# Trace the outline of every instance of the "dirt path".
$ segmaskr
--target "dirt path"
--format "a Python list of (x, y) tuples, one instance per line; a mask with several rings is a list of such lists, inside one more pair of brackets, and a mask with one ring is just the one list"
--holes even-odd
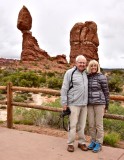
[(7, 117), (7, 111), (4, 109), (0, 109), (0, 121), (6, 121)]
[(33, 97), (34, 104), (39, 105), (41, 105), (43, 102), (43, 97), (41, 97), (41, 94), (32, 94), (32, 99)]

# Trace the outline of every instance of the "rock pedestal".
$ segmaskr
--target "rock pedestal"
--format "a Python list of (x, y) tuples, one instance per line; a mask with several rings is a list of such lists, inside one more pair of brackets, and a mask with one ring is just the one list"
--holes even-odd
[(47, 53), (47, 52), (41, 49), (40, 48), (37, 41), (35, 37), (32, 36), (32, 32), (30, 30), (32, 26), (32, 18), (30, 13), (26, 7), (24, 5), (23, 7), (20, 11), (18, 16), (17, 27), (22, 33), (23, 35), (22, 49), (21, 58), (22, 61), (33, 61), (40, 60), (45, 57), (45, 58), (49, 58), (50, 57)]
[(26, 7), (24, 5), (23, 7), (20, 11), (18, 16), (17, 27), (22, 33), (23, 34), (22, 36), (23, 38), (22, 45), (21, 60), (24, 61), (42, 61), (42, 62), (47, 59), (49, 61), (51, 59), (53, 59), (53, 63), (67, 64), (66, 56), (65, 55), (61, 55), (54, 57), (50, 57), (46, 51), (40, 48), (37, 41), (35, 37), (32, 36), (32, 32), (30, 31), (32, 26), (32, 18), (30, 13)]

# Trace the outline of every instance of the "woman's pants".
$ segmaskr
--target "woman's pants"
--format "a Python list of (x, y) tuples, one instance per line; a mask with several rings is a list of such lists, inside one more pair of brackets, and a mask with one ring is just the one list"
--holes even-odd
[(104, 132), (103, 125), (103, 121), (104, 111), (105, 105), (88, 105), (88, 119), (89, 127), (89, 131), (91, 138), (91, 140), (95, 141), (102, 144), (103, 142)]

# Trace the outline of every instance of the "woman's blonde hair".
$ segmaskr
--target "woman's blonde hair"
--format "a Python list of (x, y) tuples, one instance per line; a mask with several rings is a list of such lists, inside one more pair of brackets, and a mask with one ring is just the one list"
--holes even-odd
[(93, 64), (97, 65), (97, 73), (100, 73), (100, 67), (99, 63), (95, 60), (91, 60), (88, 65), (87, 68), (87, 72), (90, 73), (91, 73), (91, 65), (95, 65)]

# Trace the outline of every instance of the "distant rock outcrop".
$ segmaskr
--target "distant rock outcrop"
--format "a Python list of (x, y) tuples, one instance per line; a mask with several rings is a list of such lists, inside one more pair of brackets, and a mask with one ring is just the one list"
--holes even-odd
[(98, 61), (99, 59), (97, 51), (98, 51), (99, 42), (97, 32), (97, 26), (95, 22), (91, 21), (87, 21), (84, 23), (76, 23), (73, 27), (70, 32), (70, 44), (71, 48), (70, 55), (70, 63), (74, 63), (75, 61), (76, 56), (79, 55), (83, 55), (87, 58), (88, 62), (92, 59), (94, 59)]
[(64, 55), (58, 55), (55, 57), (53, 57), (53, 61), (56, 61), (60, 64), (67, 64), (66, 56)]

